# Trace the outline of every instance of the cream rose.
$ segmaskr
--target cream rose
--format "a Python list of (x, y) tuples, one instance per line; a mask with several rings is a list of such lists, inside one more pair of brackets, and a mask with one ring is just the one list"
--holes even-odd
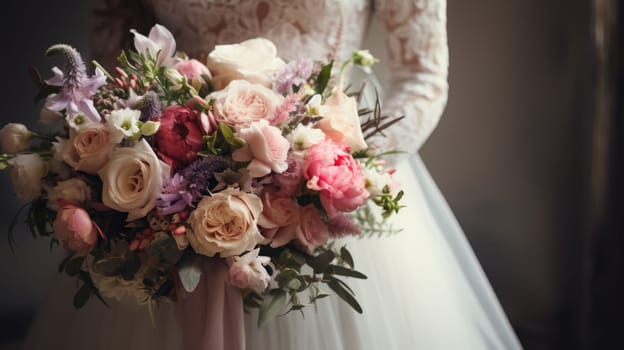
[(285, 65), (285, 62), (277, 56), (277, 48), (271, 41), (263, 38), (256, 38), (244, 41), (238, 44), (222, 45), (217, 45), (213, 51), (208, 55), (207, 65), (213, 76), (213, 85), (217, 91), (222, 89), (234, 80), (241, 79), (260, 84), (270, 88), (272, 83), (271, 77), (275, 74)]
[(29, 141), (32, 135), (32, 134), (23, 124), (15, 123), (9, 123), (3, 127), (0, 131), (0, 151), (4, 153), (18, 153), (29, 149)]
[(281, 196), (274, 192), (267, 191), (262, 194), (263, 209), (261, 217), (259, 219), (258, 224), (262, 229), (262, 233), (267, 239), (271, 241), (271, 247), (277, 247), (282, 246), (288, 243), (294, 238), (296, 226), (299, 222), (301, 208), (291, 197), (285, 196)]
[(60, 181), (53, 187), (46, 188), (48, 196), (48, 200), (47, 205), (50, 209), (57, 210), (59, 206), (57, 201), (64, 200), (76, 204), (81, 204), (91, 200), (91, 189), (84, 180), (77, 178), (72, 178), (64, 181)]
[(157, 199), (162, 191), (164, 177), (169, 175), (170, 170), (168, 166), (159, 160), (146, 140), (142, 140), (133, 147), (118, 148), (111, 154), (109, 162), (98, 172), (103, 182), (102, 196), (103, 204), (115, 210), (128, 213), (127, 221), (132, 221), (146, 215), (155, 207)]
[(257, 226), (257, 222), (262, 210), (262, 203), (259, 197), (231, 188), (229, 188), (210, 197), (204, 197), (189, 217), (188, 221), (192, 227), (187, 232), (187, 238), (196, 253), (212, 257), (218, 253), (222, 257), (238, 255), (253, 248), (264, 239)]
[(21, 154), (9, 160), (10, 174), (14, 189), (18, 198), (25, 200), (32, 200), (40, 196), (42, 187), (41, 179), (47, 174), (47, 168), (46, 164), (38, 154)]
[(108, 128), (102, 124), (91, 124), (77, 131), (71, 130), (70, 139), (66, 141), (61, 141), (58, 148), (62, 159), (74, 169), (80, 171), (91, 174), (96, 174), (107, 162), (110, 154), (115, 146), (112, 136)]
[(214, 92), (208, 96), (216, 101), (213, 104), (214, 117), (217, 122), (221, 121), (228, 125), (237, 129), (247, 126), (253, 122), (265, 119), (266, 120), (273, 119), (276, 111), (283, 101), (283, 97), (271, 90), (260, 85), (250, 83), (243, 80), (235, 80), (224, 90)]
[(320, 113), (324, 117), (315, 125), (325, 133), (327, 137), (340, 144), (344, 144), (350, 147), (350, 151), (360, 151), (368, 147), (363, 137), (361, 128), (356, 99), (348, 96), (342, 91), (337, 88), (321, 107)]

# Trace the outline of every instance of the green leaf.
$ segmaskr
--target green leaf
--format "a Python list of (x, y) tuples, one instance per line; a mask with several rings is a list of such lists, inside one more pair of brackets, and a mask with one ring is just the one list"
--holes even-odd
[(64, 271), (70, 276), (75, 276), (79, 274), (81, 270), (84, 261), (84, 257), (80, 256), (71, 259), (66, 262)]
[(197, 287), (200, 281), (202, 273), (201, 267), (204, 260), (199, 256), (185, 255), (185, 257), (181, 260), (178, 272), (180, 279), (182, 285), (187, 292), (192, 293)]
[(301, 254), (295, 251), (285, 248), (280, 254), (278, 259), (280, 263), (288, 267), (293, 269), (298, 270), (306, 263), (305, 257)]
[(287, 283), (289, 281), (293, 279), (296, 279), (299, 275), (299, 274), (296, 270), (289, 268), (285, 268), (275, 277), (275, 281), (281, 284), (283, 283)]
[(307, 263), (312, 267), (315, 273), (324, 273), (330, 265), (331, 261), (335, 259), (335, 254), (329, 250), (322, 253), (317, 256), (307, 256), (306, 259)]
[(327, 284), (335, 293), (355, 310), (359, 313), (362, 313), (363, 311), (361, 307), (353, 295), (351, 291), (347, 289), (348, 287), (343, 281), (336, 279), (331, 279)]
[(110, 256), (103, 259), (97, 261), (92, 264), (91, 268), (93, 272), (99, 273), (106, 276), (115, 276), (120, 274), (120, 272), (124, 266), (125, 262), (124, 258), (120, 256)]
[(288, 302), (288, 296), (287, 292), (281, 289), (273, 289), (265, 296), (259, 312), (258, 325), (260, 327), (264, 326), (267, 322), (276, 318), (282, 311)]
[(321, 94), (323, 93), (327, 86), (329, 82), (331, 76), (331, 72), (333, 64), (333, 59), (331, 62), (326, 65), (322, 67), (316, 80), (315, 88), (314, 89), (316, 93)]
[(59, 265), (58, 270), (59, 273), (63, 272), (65, 269), (66, 264), (75, 256), (73, 255), (75, 254), (71, 253), (63, 259)]
[(352, 268), (354, 268), (354, 262), (351, 254), (350, 253), (346, 248), (346, 246), (342, 246), (340, 250), (340, 256), (342, 260)]
[(219, 122), (219, 130), (227, 143), (235, 147), (242, 147), (245, 143), (243, 140), (235, 136), (232, 129), (229, 126), (222, 122)]
[(92, 292), (91, 286), (90, 286), (86, 283), (85, 283), (74, 296), (73, 300), (73, 304), (76, 309), (79, 309), (83, 307), (86, 303), (90, 297)]
[(326, 273), (330, 274), (337, 275), (352, 277), (360, 279), (367, 279), (367, 276), (362, 273), (342, 266), (336, 265), (329, 265), (328, 269), (327, 269)]

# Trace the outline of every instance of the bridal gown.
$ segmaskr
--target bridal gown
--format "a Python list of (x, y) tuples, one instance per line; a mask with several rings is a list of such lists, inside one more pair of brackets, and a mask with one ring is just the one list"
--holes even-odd
[[(403, 228), (401, 233), (384, 238), (346, 239), (358, 269), (368, 275), (368, 280), (349, 280), (365, 313), (358, 314), (336, 296), (319, 301), (317, 310), (307, 309), (304, 317), (294, 311), (261, 328), (256, 327), (256, 313), (245, 317), (246, 349), (517, 349), (521, 347), (492, 289), (456, 220), (416, 152), (436, 125), (446, 103), (448, 54), (446, 32), (446, 0), (271, 0), (147, 0), (131, 5), (123, 1), (101, 1), (97, 6), (120, 7), (117, 15), (103, 19), (95, 33), (95, 57), (113, 57), (129, 37), (128, 28), (142, 21), (157, 21), (171, 30), (176, 38), (179, 49), (193, 55), (209, 52), (215, 44), (236, 42), (261, 35), (275, 42), (280, 56), (287, 60), (301, 58), (344, 60), (359, 47), (372, 16), (380, 16), (384, 24), (390, 77), (383, 104), (385, 113), (407, 117), (384, 138), (375, 140), (377, 144), (409, 151), (413, 155), (397, 160), (397, 178), (405, 192), (405, 207), (392, 222), (393, 226)], [(145, 307), (114, 304), (110, 310), (96, 300), (91, 300), (83, 310), (73, 311), (71, 304), (73, 281), (62, 276), (51, 289), (25, 343), (25, 349), (131, 349), (136, 350), (181, 349), (181, 330), (173, 314), (174, 305), (164, 303), (155, 311), (154, 323)]]

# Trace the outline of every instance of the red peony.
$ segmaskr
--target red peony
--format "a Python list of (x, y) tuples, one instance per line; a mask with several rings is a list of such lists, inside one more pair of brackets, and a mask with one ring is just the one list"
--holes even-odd
[(160, 119), (160, 127), (154, 137), (155, 143), (155, 148), (159, 156), (168, 164), (173, 168), (179, 168), (188, 165), (198, 158), (197, 152), (202, 149), (202, 137), (200, 113), (196, 111), (183, 106), (175, 105), (164, 110)]

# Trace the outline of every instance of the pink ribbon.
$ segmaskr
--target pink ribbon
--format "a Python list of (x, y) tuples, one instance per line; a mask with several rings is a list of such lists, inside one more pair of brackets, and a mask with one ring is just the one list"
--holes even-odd
[(198, 287), (190, 294), (180, 287), (176, 304), (176, 316), (181, 326), (185, 350), (245, 350), (245, 336), (243, 318), (243, 303), (241, 293), (239, 289), (230, 285), (227, 281), (228, 267), (224, 260), (218, 259), (207, 259), (203, 267), (203, 271)]

